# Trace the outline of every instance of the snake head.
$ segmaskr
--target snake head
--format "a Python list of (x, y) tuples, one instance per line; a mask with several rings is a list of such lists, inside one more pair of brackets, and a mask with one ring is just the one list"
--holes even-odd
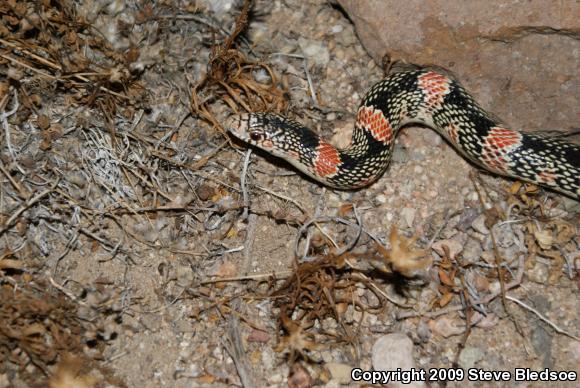
[(321, 180), (314, 170), (313, 164), (317, 159), (319, 152), (320, 140), (317, 135), (296, 121), (275, 114), (263, 113), (250, 113), (229, 118), (226, 129), (235, 137), (241, 140), (287, 161), (315, 179)]
[(234, 136), (245, 142), (249, 143), (272, 153), (276, 154), (275, 150), (284, 142), (284, 132), (281, 130), (280, 125), (277, 121), (281, 121), (286, 119), (276, 115), (268, 114), (253, 113), (251, 114), (245, 114), (234, 116), (228, 119), (226, 126), (227, 130)]

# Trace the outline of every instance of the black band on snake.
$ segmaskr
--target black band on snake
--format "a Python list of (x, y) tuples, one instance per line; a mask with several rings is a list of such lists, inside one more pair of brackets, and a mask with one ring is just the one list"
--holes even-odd
[(314, 179), (328, 186), (340, 189), (351, 189), (363, 187), (378, 179), (388, 167), (397, 133), (404, 125), (419, 124), (432, 128), (442, 135), (464, 156), (477, 165), (493, 173), (541, 185), (580, 200), (580, 146), (546, 136), (515, 131), (508, 128), (479, 106), (473, 98), (458, 82), (436, 70), (425, 68), (395, 72), (373, 86), (364, 98), (358, 110), (351, 143), (347, 148), (338, 149), (301, 124), (279, 115), (263, 113), (254, 113), (233, 117), (227, 128), (236, 137), (287, 161)]

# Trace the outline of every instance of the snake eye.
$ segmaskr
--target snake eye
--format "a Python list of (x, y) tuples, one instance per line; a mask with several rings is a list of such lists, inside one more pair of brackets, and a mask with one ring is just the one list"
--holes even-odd
[(255, 131), (251, 131), (249, 135), (250, 135), (250, 139), (253, 141), (257, 141), (255, 142), (262, 140), (263, 135), (259, 132)]

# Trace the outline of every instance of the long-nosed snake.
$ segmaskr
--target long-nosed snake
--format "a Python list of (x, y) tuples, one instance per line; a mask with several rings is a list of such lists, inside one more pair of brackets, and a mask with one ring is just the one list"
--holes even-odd
[(487, 170), (500, 175), (512, 177), (544, 186), (580, 200), (580, 146), (545, 136), (515, 131), (506, 127), (490, 114), (480, 107), (470, 94), (455, 80), (439, 71), (427, 68), (395, 72), (373, 86), (363, 99), (356, 116), (356, 121), (350, 145), (342, 149), (337, 148), (298, 122), (278, 115), (266, 113), (254, 113), (237, 116), (230, 121), (228, 129), (233, 135), (287, 161), (316, 180), (331, 187), (342, 189), (360, 188), (371, 183), (381, 176), (388, 166), (397, 133), (402, 127), (411, 124), (427, 125), (442, 135), (466, 158)]

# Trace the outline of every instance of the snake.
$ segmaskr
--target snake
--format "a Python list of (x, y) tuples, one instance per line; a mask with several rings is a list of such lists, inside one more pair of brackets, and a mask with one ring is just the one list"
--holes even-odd
[(411, 125), (427, 126), (439, 133), (461, 154), (472, 163), (492, 173), (532, 183), (564, 194), (580, 201), (580, 146), (557, 137), (537, 132), (524, 132), (511, 129), (479, 105), (474, 98), (453, 76), (442, 70), (430, 67), (415, 67), (411, 69), (394, 71), (369, 89), (356, 112), (356, 120), (349, 145), (343, 148), (338, 148), (301, 123), (278, 114), (264, 112), (237, 114), (229, 118), (226, 128), (233, 136), (288, 162), (300, 171), (326, 186), (343, 190), (359, 189), (376, 181), (389, 166), (397, 134), (401, 128)]

